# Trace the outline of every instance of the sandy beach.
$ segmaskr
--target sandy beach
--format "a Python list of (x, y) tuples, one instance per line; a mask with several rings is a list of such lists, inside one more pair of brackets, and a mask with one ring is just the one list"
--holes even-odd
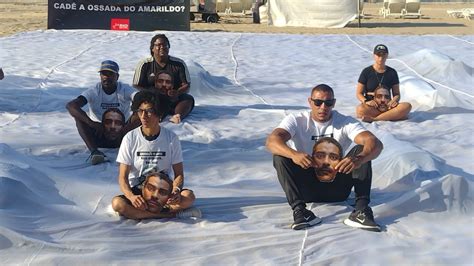
[[(361, 26), (359, 29), (358, 20), (354, 20), (344, 28), (336, 29), (307, 28), (303, 27), (278, 27), (261, 24), (253, 24), (251, 15), (233, 14), (229, 15), (221, 14), (221, 21), (213, 24), (200, 21), (195, 21), (191, 22), (191, 31), (228, 32), (279, 33), (302, 34), (386, 34), (419, 35), (441, 34), (460, 35), (465, 35), (474, 34), (474, 21), (461, 18), (455, 18), (449, 17), (446, 11), (449, 9), (460, 9), (474, 6), (469, 4), (453, 3), (422, 3), (421, 11), (423, 15), (422, 19), (410, 18), (389, 18), (385, 19), (379, 15), (378, 11), (383, 3), (365, 3), (364, 8), (364, 17), (361, 21)], [(25, 31), (43, 30), (47, 29), (47, 1), (41, 0), (35, 0), (31, 1), (3, 1), (0, 4), (0, 36), (6, 36)]]

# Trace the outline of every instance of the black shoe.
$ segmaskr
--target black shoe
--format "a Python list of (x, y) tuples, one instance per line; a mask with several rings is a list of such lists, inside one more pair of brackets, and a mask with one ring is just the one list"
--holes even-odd
[(89, 159), (92, 165), (96, 165), (104, 162), (108, 160), (104, 153), (98, 150), (93, 150), (90, 155), (88, 161)]
[(319, 217), (315, 216), (313, 212), (304, 208), (300, 209), (297, 209), (293, 211), (294, 222), (291, 227), (291, 228), (295, 230), (299, 230), (307, 228), (318, 224), (322, 221)]
[(350, 214), (348, 218), (344, 220), (344, 224), (353, 227), (376, 232), (380, 232), (381, 231), (381, 227), (376, 222), (375, 224), (373, 213), (371, 207), (367, 207), (363, 210), (355, 210)]

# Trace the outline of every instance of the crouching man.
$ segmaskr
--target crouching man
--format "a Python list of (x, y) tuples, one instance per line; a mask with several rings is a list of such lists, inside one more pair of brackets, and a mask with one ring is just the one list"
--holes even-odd
[[(333, 110), (336, 102), (333, 89), (324, 83), (313, 88), (311, 93), (307, 100), (311, 109), (301, 113), (288, 115), (267, 138), (266, 146), (273, 155), (273, 161), (277, 174), (278, 179), (285, 193), (288, 202), (293, 211), (294, 222), (291, 227), (295, 230), (301, 230), (321, 223), (322, 219), (318, 217), (310, 210), (306, 208), (306, 203), (313, 202), (325, 202), (344, 201), (349, 195), (353, 187), (355, 191), (355, 208), (344, 223), (349, 226), (374, 231), (380, 231), (380, 226), (375, 222), (372, 210), (369, 206), (372, 178), (371, 161), (379, 155), (383, 148), (383, 144), (371, 132), (367, 130), (355, 119)], [(352, 152), (357, 155), (341, 158), (344, 151), (348, 150), (352, 143), (362, 146), (362, 150)]]

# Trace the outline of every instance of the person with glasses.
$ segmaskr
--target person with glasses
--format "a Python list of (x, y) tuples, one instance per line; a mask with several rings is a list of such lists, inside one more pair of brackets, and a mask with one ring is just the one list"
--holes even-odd
[(161, 97), (168, 107), (168, 110), (166, 114), (171, 116), (169, 120), (170, 122), (178, 124), (183, 119), (191, 112), (194, 107), (194, 99), (191, 95), (186, 93), (180, 95), (174, 87), (174, 80), (173, 76), (170, 72), (163, 70), (155, 73), (155, 90), (159, 93)]
[(393, 108), (391, 104), (392, 100), (389, 89), (382, 85), (374, 91), (374, 98), (372, 101), (375, 103), (371, 105), (362, 104), (357, 107), (357, 117), (363, 121), (369, 123), (375, 121), (393, 121), (404, 120), (408, 118), (408, 115), (412, 107), (410, 103), (404, 102), (399, 103)]
[(150, 50), (151, 56), (140, 61), (136, 67), (132, 85), (139, 90), (148, 89), (153, 90), (155, 85), (155, 74), (160, 71), (164, 70), (172, 74), (174, 82), (173, 86), (177, 93), (177, 95), (180, 95), (189, 93), (190, 85), (190, 76), (186, 65), (184, 61), (178, 58), (169, 55), (170, 43), (165, 34), (157, 34), (151, 39), (150, 46)]
[[(346, 224), (355, 227), (375, 231), (380, 231), (380, 226), (375, 222), (371, 208), (369, 207), (372, 176), (371, 161), (379, 155), (383, 148), (383, 144), (356, 119), (333, 110), (336, 102), (332, 88), (325, 84), (320, 84), (312, 89), (308, 102), (310, 110), (296, 114), (290, 114), (273, 130), (266, 140), (266, 147), (273, 155), (273, 164), (276, 170), (279, 181), (285, 193), (288, 202), (293, 211), (294, 222), (291, 228), (298, 230), (319, 224), (322, 220), (305, 207), (307, 202), (322, 202), (341, 201), (348, 197), (346, 188), (341, 188), (340, 183), (350, 183), (355, 190), (355, 209), (345, 221)], [(334, 182), (323, 182), (315, 178), (315, 169), (317, 165), (312, 155), (315, 142), (327, 135), (332, 136), (341, 146), (345, 153), (353, 142), (359, 146), (359, 151), (343, 158), (333, 167), (338, 173)], [(333, 195), (346, 195), (337, 197)]]
[[(98, 150), (98, 148), (118, 148), (120, 144), (120, 139), (125, 133), (139, 125), (139, 120), (132, 116), (130, 107), (133, 97), (137, 91), (128, 85), (118, 81), (119, 75), (119, 67), (117, 63), (111, 60), (106, 60), (101, 63), (99, 71), (100, 77), (100, 82), (93, 87), (88, 89), (81, 93), (81, 95), (67, 103), (66, 108), (75, 121), (78, 132), (85, 143), (90, 152), (89, 158), (92, 165), (95, 165), (107, 161), (107, 158), (103, 152)], [(124, 120), (127, 121), (121, 128), (117, 138), (112, 141), (107, 141), (107, 136), (104, 136), (104, 122), (103, 117), (105, 112), (111, 108), (116, 108), (124, 116)], [(89, 115), (82, 109), (87, 103), (89, 106)]]
[[(175, 217), (179, 211), (185, 210), (191, 207), (195, 200), (194, 192), (187, 189), (183, 189), (184, 181), (184, 173), (183, 160), (180, 141), (176, 134), (170, 130), (160, 126), (160, 120), (163, 115), (165, 110), (159, 99), (158, 94), (145, 90), (137, 93), (132, 102), (132, 110), (137, 113), (141, 122), (141, 126), (127, 133), (122, 140), (116, 161), (119, 163), (119, 169), (118, 180), (120, 188), (127, 200), (114, 198), (112, 206), (117, 212), (123, 213), (129, 201), (135, 210), (136, 215), (128, 217), (135, 219), (170, 217)], [(169, 176), (174, 176), (170, 189), (170, 194), (166, 204), (160, 212), (149, 212), (149, 205), (143, 196), (141, 186), (145, 180), (147, 175), (153, 172), (161, 172)], [(195, 213), (191, 208), (188, 212)]]
[(380, 86), (384, 86), (390, 90), (393, 96), (388, 104), (390, 108), (395, 108), (398, 104), (400, 100), (400, 92), (399, 79), (396, 70), (386, 65), (386, 61), (388, 57), (388, 49), (386, 45), (382, 44), (379, 44), (374, 47), (373, 53), (374, 63), (363, 70), (359, 77), (356, 90), (356, 96), (360, 103), (356, 111), (358, 116), (365, 116), (363, 113), (371, 107), (375, 107), (376, 105), (374, 98), (375, 89)]

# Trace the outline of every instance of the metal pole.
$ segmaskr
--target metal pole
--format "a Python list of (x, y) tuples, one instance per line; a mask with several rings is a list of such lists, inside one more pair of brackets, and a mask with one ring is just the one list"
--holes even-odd
[(357, 11), (358, 15), (358, 26), (360, 29), (361, 25), (361, 18), (360, 5), (360, 1), (362, 0), (357, 0), (357, 5), (358, 13)]

